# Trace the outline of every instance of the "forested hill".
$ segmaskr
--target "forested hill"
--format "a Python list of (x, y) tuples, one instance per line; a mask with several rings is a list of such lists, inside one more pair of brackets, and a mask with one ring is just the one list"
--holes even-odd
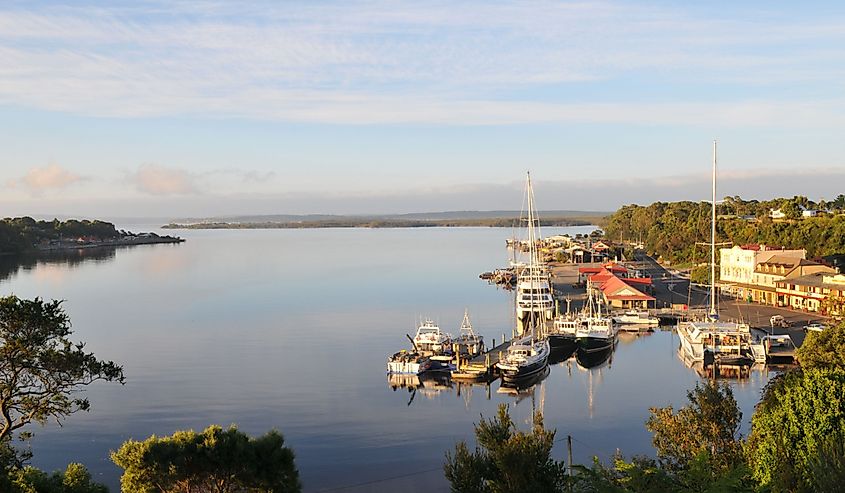
[[(717, 228), (716, 241), (734, 244), (762, 243), (789, 248), (806, 248), (808, 258), (816, 257), (845, 252), (845, 196), (840, 195), (836, 201), (818, 204), (801, 197), (768, 201), (744, 201), (738, 197), (728, 197), (717, 205)], [(609, 239), (642, 242), (648, 252), (662, 257), (673, 262), (704, 261), (708, 249), (703, 246), (696, 247), (696, 242), (709, 243), (711, 204), (704, 202), (657, 202), (648, 206), (630, 205), (624, 206), (600, 223)], [(818, 208), (832, 211), (816, 217), (801, 217), (801, 207), (814, 210)], [(769, 216), (770, 209), (779, 209), (787, 215), (786, 219), (772, 220)]]
[(0, 254), (21, 253), (33, 250), (41, 243), (56, 240), (86, 237), (104, 240), (118, 238), (123, 235), (117, 231), (112, 223), (96, 220), (74, 220), (60, 221), (56, 219), (49, 221), (37, 221), (30, 217), (0, 219)]

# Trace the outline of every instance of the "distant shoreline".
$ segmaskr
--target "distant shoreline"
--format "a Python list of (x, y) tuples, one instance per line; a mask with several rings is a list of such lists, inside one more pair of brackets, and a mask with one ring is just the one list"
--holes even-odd
[[(162, 226), (163, 229), (305, 229), (332, 228), (415, 228), (438, 227), (512, 227), (518, 220), (514, 218), (485, 218), (483, 219), (453, 219), (431, 220), (385, 220), (361, 219), (269, 222), (208, 222), (183, 224), (177, 223), (172, 223)], [(587, 226), (596, 224), (600, 217), (584, 217), (546, 218), (540, 220), (540, 226), (547, 227), (558, 227)]]

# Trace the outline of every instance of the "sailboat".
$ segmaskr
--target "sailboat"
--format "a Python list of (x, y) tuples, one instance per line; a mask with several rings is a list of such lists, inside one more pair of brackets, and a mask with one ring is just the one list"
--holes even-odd
[(711, 223), (710, 296), (710, 305), (706, 320), (686, 322), (678, 325), (677, 329), (684, 358), (694, 362), (701, 361), (706, 365), (716, 362), (722, 364), (745, 364), (750, 365), (753, 361), (751, 354), (751, 335), (749, 325), (743, 323), (723, 322), (719, 320), (715, 282), (715, 239), (716, 217), (716, 182), (717, 144), (714, 140), (713, 147)]
[[(532, 288), (528, 291), (524, 291), (521, 298), (518, 293), (516, 298), (517, 324), (520, 328), (519, 317), (523, 314), (522, 334), (528, 334), (513, 342), (497, 365), (505, 383), (516, 383), (544, 372), (548, 367), (550, 348), (548, 340), (540, 338), (545, 329), (547, 317), (545, 309), (534, 309), (544, 298), (540, 292), (534, 292), (540, 285), (543, 274), (537, 250), (536, 215), (530, 172), (527, 177), (526, 192), (528, 207), (528, 220), (529, 260), (521, 275)], [(550, 298), (551, 288), (548, 281), (546, 285)], [(523, 282), (518, 282), (518, 288), (521, 284), (525, 290)], [(537, 280), (536, 285), (533, 280)]]

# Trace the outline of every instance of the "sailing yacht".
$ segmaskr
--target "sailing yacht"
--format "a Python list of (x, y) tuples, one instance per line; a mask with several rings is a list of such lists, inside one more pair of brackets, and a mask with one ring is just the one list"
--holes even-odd
[(716, 216), (716, 182), (717, 144), (714, 140), (713, 147), (711, 224), (710, 301), (709, 313), (706, 320), (686, 322), (678, 325), (677, 330), (680, 341), (680, 346), (685, 358), (695, 362), (702, 361), (706, 365), (715, 362), (722, 364), (751, 364), (753, 360), (751, 356), (751, 335), (749, 325), (742, 323), (725, 322), (719, 321), (715, 283), (715, 238)]
[[(527, 177), (526, 192), (528, 207), (528, 218), (529, 262), (523, 269), (521, 276), (524, 281), (518, 281), (518, 291), (516, 299), (517, 327), (523, 337), (514, 341), (497, 364), (505, 383), (514, 383), (539, 374), (547, 369), (550, 348), (548, 340), (540, 338), (545, 331), (546, 321), (550, 319), (554, 302), (551, 296), (551, 287), (548, 278), (548, 273), (544, 273), (539, 261), (537, 249), (536, 214), (532, 187), (529, 173)], [(545, 275), (545, 287), (551, 306), (547, 311), (543, 302), (545, 297), (541, 291)]]

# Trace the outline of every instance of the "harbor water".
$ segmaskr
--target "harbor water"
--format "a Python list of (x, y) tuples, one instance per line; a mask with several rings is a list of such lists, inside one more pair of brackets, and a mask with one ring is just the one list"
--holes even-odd
[[(668, 330), (640, 336), (623, 334), (610, 360), (588, 371), (572, 358), (552, 365), (550, 373), (538, 386), (518, 394), (499, 392), (499, 385), (459, 385), (453, 382), (387, 378), (385, 358), (408, 344), (421, 318), (431, 318), (447, 331), (457, 334), (465, 309), (488, 344), (511, 332), (514, 322), (512, 294), (478, 279), (478, 273), (507, 265), (505, 239), (512, 231), (498, 228), (415, 228), (407, 229), (334, 229), (177, 231), (186, 243), (72, 253), (42, 260), (0, 258), (0, 294), (61, 300), (73, 323), (74, 337), (98, 356), (125, 365), (126, 385), (96, 383), (86, 390), (93, 409), (69, 417), (62, 425), (32, 426), (33, 464), (45, 470), (63, 469), (68, 462), (83, 462), (99, 480), (118, 492), (120, 471), (108, 458), (127, 438), (141, 439), (215, 424), (236, 426), (252, 435), (278, 429), (292, 448), (306, 491), (449, 491), (441, 470), (444, 457), (460, 438), (473, 444), (473, 424), (494, 414), (499, 403), (507, 403), (520, 426), (527, 428), (532, 411), (543, 410), (547, 427), (558, 429), (557, 459), (565, 456), (565, 435), (572, 435), (575, 460), (587, 464), (595, 454), (606, 459), (618, 449), (625, 454), (654, 454), (644, 425), (650, 406), (685, 405), (687, 392), (702, 378), (679, 359), (677, 335)], [(754, 370), (749, 377), (732, 384), (743, 413), (744, 431), (768, 374)], [(544, 234), (586, 233), (594, 228), (544, 228)]]

